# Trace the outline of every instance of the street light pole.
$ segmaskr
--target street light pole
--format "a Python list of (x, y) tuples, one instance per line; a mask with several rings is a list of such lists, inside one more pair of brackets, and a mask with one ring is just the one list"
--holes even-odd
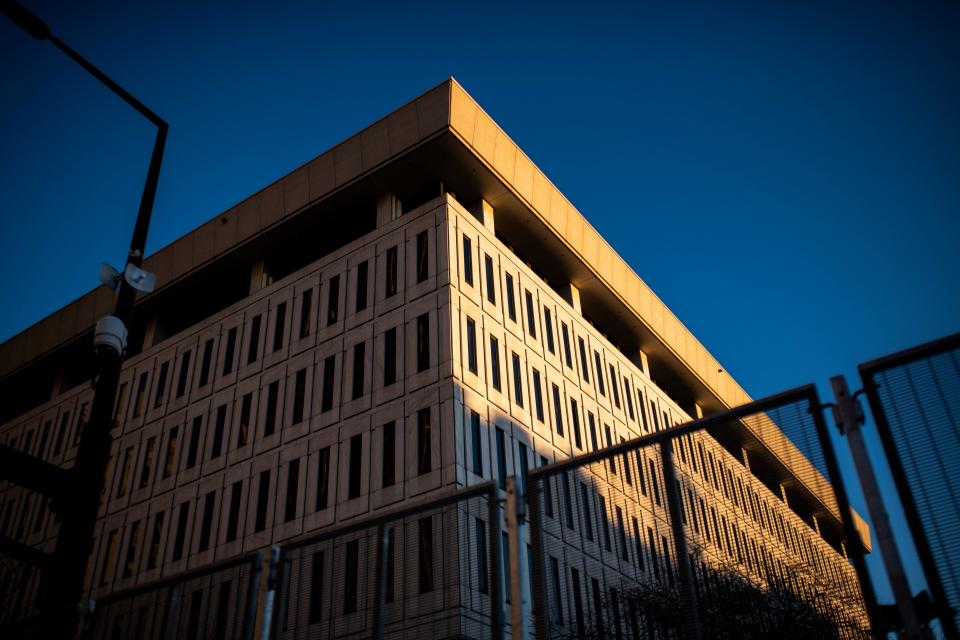
[[(112, 344), (95, 341), (95, 393), (92, 403), (90, 420), (79, 445), (76, 461), (68, 479), (67, 497), (60, 506), (62, 519), (52, 560), (44, 572), (39, 638), (68, 638), (74, 636), (80, 610), (88, 559), (91, 551), (95, 524), (112, 441), (113, 415), (127, 332), (132, 315), (136, 291), (121, 275), (118, 284), (113, 327), (120, 323), (120, 342)], [(48, 40), (156, 126), (157, 132), (126, 262), (127, 267), (141, 268), (168, 129), (167, 123), (52, 33), (48, 26), (19, 3), (12, 0), (0, 0), (0, 10), (29, 35), (40, 40)]]

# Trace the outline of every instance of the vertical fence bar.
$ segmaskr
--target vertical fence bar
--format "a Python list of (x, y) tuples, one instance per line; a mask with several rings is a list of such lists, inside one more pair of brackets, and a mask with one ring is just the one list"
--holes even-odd
[(836, 403), (838, 418), (836, 422), (846, 436), (875, 531), (886, 571), (901, 617), (906, 638), (910, 640), (920, 640), (920, 629), (906, 575), (893, 535), (888, 516), (860, 427), (860, 419), (857, 402), (851, 396), (844, 376), (840, 375), (830, 379)]
[(517, 476), (512, 475), (507, 478), (507, 496), (505, 512), (509, 543), (510, 588), (511, 598), (512, 627), (511, 634), (513, 638), (526, 640), (526, 607), (527, 603), (524, 592), (526, 565), (523, 556), (523, 552), (525, 544), (523, 531), (524, 511), (523, 498)]
[(271, 636), (276, 592), (280, 558), (280, 548), (276, 545), (271, 546), (270, 563), (267, 580), (267, 590), (264, 602), (264, 607), (261, 627), (261, 631), (259, 636), (260, 640), (268, 640)]
[(388, 544), (387, 530), (384, 523), (380, 523), (376, 530), (376, 544), (377, 544), (375, 565), (374, 588), (373, 619), (372, 627), (374, 640), (382, 640), (384, 633), (384, 620), (383, 609), (386, 593), (386, 584), (385, 575)]
[(669, 510), (671, 528), (677, 557), (677, 567), (682, 601), (686, 612), (682, 617), (685, 637), (689, 640), (700, 640), (702, 636), (700, 613), (696, 589), (687, 548), (686, 536), (683, 527), (682, 507), (677, 489), (677, 482), (674, 464), (672, 440), (666, 438), (661, 445), (661, 456), (666, 496)]
[(488, 498), (488, 524), (490, 543), (490, 552), (489, 563), (491, 586), (491, 640), (503, 640), (504, 636), (503, 620), (504, 614), (503, 600), (504, 594), (501, 572), (500, 538), (501, 534), (499, 522), (498, 490), (495, 483), (491, 488)]
[(247, 596), (248, 603), (242, 630), (241, 640), (252, 640), (254, 631), (257, 607), (259, 602), (260, 580), (263, 562), (263, 550), (258, 550), (252, 562), (252, 567)]
[(940, 576), (905, 470), (879, 395), (879, 390), (872, 373), (862, 365), (859, 371), (863, 386), (900, 500), (908, 526), (909, 526), (920, 563), (945, 636), (950, 640), (960, 640), (960, 635), (950, 606)]
[(549, 640), (550, 633), (549, 629), (550, 623), (546, 593), (545, 566), (544, 555), (545, 551), (542, 527), (541, 496), (541, 482), (550, 482), (550, 478), (535, 478), (528, 482), (528, 502), (531, 545), (531, 552), (533, 556), (532, 596), (534, 615), (534, 635), (539, 640)]
[(875, 637), (882, 638), (883, 634), (880, 631), (877, 601), (874, 589), (864, 557), (862, 540), (852, 521), (851, 510), (836, 456), (823, 414), (824, 408), (821, 404), (815, 388), (811, 385), (809, 389), (808, 408), (814, 421), (819, 442), (823, 451), (830, 483), (833, 487), (845, 538), (847, 550), (857, 574), (865, 604), (871, 630)]

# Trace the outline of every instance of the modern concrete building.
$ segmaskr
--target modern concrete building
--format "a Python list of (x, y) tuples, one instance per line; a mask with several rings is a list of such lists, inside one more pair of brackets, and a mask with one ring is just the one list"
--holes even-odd
[[(750, 401), (748, 395), (456, 81), (448, 80), (147, 258), (145, 268), (157, 274), (159, 289), (138, 299), (116, 412), (115, 440), (88, 578), (94, 598), (295, 538), (441, 489), (472, 484), (602, 447)], [(826, 481), (770, 421), (755, 420), (734, 440), (719, 442), (706, 434), (683, 440), (680, 465), (691, 538), (709, 555), (743, 563), (758, 574), (775, 564), (809, 563), (841, 585), (856, 581), (843, 553), (837, 505)], [(63, 466), (71, 466), (91, 401), (89, 353), (94, 322), (112, 311), (113, 294), (102, 286), (0, 345), (0, 442)], [(571, 618), (590, 605), (587, 577), (609, 584), (658, 570), (672, 552), (657, 458), (643, 454), (586, 472), (567, 497), (577, 515), (558, 536), (567, 545), (550, 588)], [(387, 626), (415, 638), (467, 635), (463, 612), (483, 591), (478, 578), (461, 575), (458, 589), (437, 594), (414, 592), (397, 596), (411, 607)], [(1, 534), (50, 551), (58, 528), (42, 499), (8, 484), (0, 488)], [(471, 526), (455, 534), (463, 554), (476, 548)], [(450, 532), (437, 531), (430, 540), (450, 542)], [(332, 600), (329, 616), (349, 616)], [(27, 609), (33, 592), (20, 593)], [(328, 597), (344, 597), (340, 584)]]

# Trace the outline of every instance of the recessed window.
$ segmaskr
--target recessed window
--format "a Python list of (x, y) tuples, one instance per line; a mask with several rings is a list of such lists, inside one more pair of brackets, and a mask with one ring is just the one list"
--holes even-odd
[(496, 284), (493, 261), (490, 255), (485, 254), (485, 268), (486, 296), (488, 301), (492, 304), (496, 304)]
[[(228, 332), (227, 336), (223, 369), (223, 376), (232, 373), (233, 369), (236, 349), (237, 335), (238, 330), (237, 327), (232, 327)], [(201, 375), (201, 385), (205, 384), (203, 375)]]
[(396, 327), (392, 327), (385, 332), (384, 337), (384, 387), (389, 386), (395, 383), (397, 379), (397, 331)]
[(580, 428), (579, 410), (576, 400), (571, 398), (570, 404), (571, 408), (571, 422), (574, 436), (575, 446), (579, 449), (583, 449)]
[(299, 469), (300, 463), (299, 459), (293, 459), (288, 464), (287, 484), (284, 508), (284, 522), (290, 522), (296, 518), (297, 507), (299, 486)]
[(470, 318), (466, 318), (466, 325), (467, 353), (467, 362), (469, 371), (475, 375), (478, 373), (477, 353), (476, 342), (476, 328), (475, 321)]
[(511, 321), (516, 322), (516, 309), (514, 287), (514, 280), (511, 274), (505, 274), (506, 296), (508, 317)]
[(434, 561), (432, 517), (429, 516), (418, 520), (418, 585), (420, 594), (431, 592), (434, 588)]
[(185, 351), (181, 358), (179, 374), (176, 392), (176, 398), (181, 398), (185, 395), (192, 351)]
[(339, 289), (340, 281), (339, 275), (335, 275), (329, 280), (328, 287), (328, 295), (327, 326), (335, 324), (338, 320)]
[(500, 355), (498, 341), (494, 336), (490, 336), (490, 357), (491, 379), (491, 384), (496, 391), (501, 391), (501, 376), (499, 356)]
[(398, 248), (394, 246), (387, 249), (386, 255), (385, 278), (385, 297), (389, 298), (396, 294), (398, 289)]
[(541, 384), (541, 374), (535, 367), (533, 370), (533, 389), (535, 414), (538, 421), (543, 422), (544, 420), (544, 413)]
[(552, 386), (553, 399), (555, 416), (556, 431), (558, 435), (563, 436), (564, 432), (562, 414), (562, 407), (559, 388), (555, 383)]
[(257, 359), (259, 354), (259, 339), (262, 320), (262, 315), (257, 315), (252, 319), (250, 333), (248, 340), (248, 351), (247, 364), (254, 363)]
[(420, 372), (426, 371), (430, 366), (430, 339), (429, 314), (425, 313), (417, 317), (416, 324), (417, 346), (417, 371)]
[(585, 344), (585, 343), (582, 337), (578, 337), (578, 342), (581, 365), (581, 375), (585, 383), (589, 384), (590, 380), (589, 375), (589, 366)]
[(237, 447), (239, 448), (247, 445), (251, 421), (252, 407), (252, 393), (246, 393), (241, 400), (241, 407), (239, 425), (237, 439)]
[(551, 354), (555, 353), (554, 335), (553, 332), (552, 318), (550, 310), (545, 305), (544, 310), (544, 331), (546, 335), (547, 345), (548, 350)]
[(321, 449), (317, 452), (317, 486), (315, 510), (320, 511), (327, 508), (329, 505), (330, 461), (330, 447), (328, 446)]
[(166, 385), (169, 366), (169, 361), (168, 361), (161, 364), (159, 373), (154, 403), (154, 409), (161, 407), (165, 399)]
[(285, 334), (286, 314), (286, 302), (283, 302), (278, 305), (276, 310), (274, 331), (273, 348), (274, 353), (282, 348)]
[(279, 381), (274, 381), (268, 385), (266, 403), (264, 418), (264, 436), (270, 436), (275, 432), (277, 420), (279, 393)]
[(396, 430), (394, 421), (390, 421), (383, 425), (382, 434), (382, 487), (386, 488), (394, 485), (396, 481)]
[(533, 301), (532, 293), (528, 290), (525, 290), (525, 303), (527, 314), (527, 325), (529, 337), (536, 339), (537, 335), (536, 328), (536, 310)]
[(362, 440), (362, 433), (351, 437), (349, 441), (348, 491), (348, 499), (354, 499), (359, 497), (361, 492), (362, 456), (363, 443)]
[(357, 266), (357, 277), (355, 303), (355, 311), (358, 312), (365, 310), (367, 306), (368, 272), (368, 261), (364, 261)]
[(335, 356), (332, 355), (325, 358), (323, 372), (323, 383), (321, 403), (321, 412), (326, 412), (331, 410), (333, 406), (335, 367)]
[(215, 499), (215, 492), (211, 491), (204, 496), (204, 501), (199, 540), (197, 549), (201, 552), (208, 550), (209, 546), (213, 520)]
[(352, 391), (351, 396), (353, 400), (359, 399), (364, 394), (364, 388), (365, 342), (360, 342), (354, 346), (353, 351)]
[(561, 322), (561, 330), (564, 352), (564, 357), (567, 368), (573, 368), (570, 340), (569, 333), (569, 329), (566, 323)]
[(470, 417), (472, 448), (472, 469), (474, 474), (483, 477), (482, 446), (482, 441), (480, 419), (480, 415), (474, 411), (470, 411)]
[(304, 410), (306, 386), (306, 375), (307, 371), (305, 367), (295, 373), (294, 392), (291, 424), (296, 425), (304, 421)]
[(259, 532), (264, 531), (266, 527), (270, 486), (270, 471), (266, 470), (259, 473), (258, 490), (258, 495), (255, 516), (255, 522), (254, 531)]
[(227, 405), (225, 404), (217, 408), (214, 426), (214, 435), (211, 449), (210, 458), (215, 459), (219, 457), (222, 453), (226, 424), (226, 419)]
[(418, 410), (417, 417), (417, 455), (418, 475), (423, 475), (432, 471), (432, 435), (431, 412), (429, 408)]
[(428, 252), (427, 231), (422, 231), (416, 235), (416, 279), (417, 283), (425, 282), (429, 275), (428, 270), (429, 257)]
[(515, 352), (512, 352), (512, 363), (514, 383), (514, 399), (517, 406), (522, 408), (524, 406), (523, 389), (522, 384), (523, 380), (521, 363), (519, 355)]
[(307, 289), (301, 294), (300, 317), (299, 338), (302, 339), (310, 335), (311, 329), (312, 305), (312, 299), (313, 289)]

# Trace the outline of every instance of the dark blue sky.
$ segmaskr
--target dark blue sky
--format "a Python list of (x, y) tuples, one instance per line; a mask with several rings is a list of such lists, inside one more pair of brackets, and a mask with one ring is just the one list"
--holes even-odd
[[(425, 4), (231, 3), (62, 2), (23, 0), (61, 36), (172, 124), (148, 248), (161, 247), (452, 74), (468, 90), (754, 398), (814, 380), (825, 397), (829, 375), (854, 372), (861, 361), (960, 329), (960, 19), (957, 6), (916, 3), (720, 3), (625, 6), (597, 2), (522, 8), (493, 2)], [(0, 341), (7, 338), (93, 287), (100, 261), (122, 264), (154, 134), (148, 124), (47, 43), (36, 42), (0, 19), (0, 272)]]

